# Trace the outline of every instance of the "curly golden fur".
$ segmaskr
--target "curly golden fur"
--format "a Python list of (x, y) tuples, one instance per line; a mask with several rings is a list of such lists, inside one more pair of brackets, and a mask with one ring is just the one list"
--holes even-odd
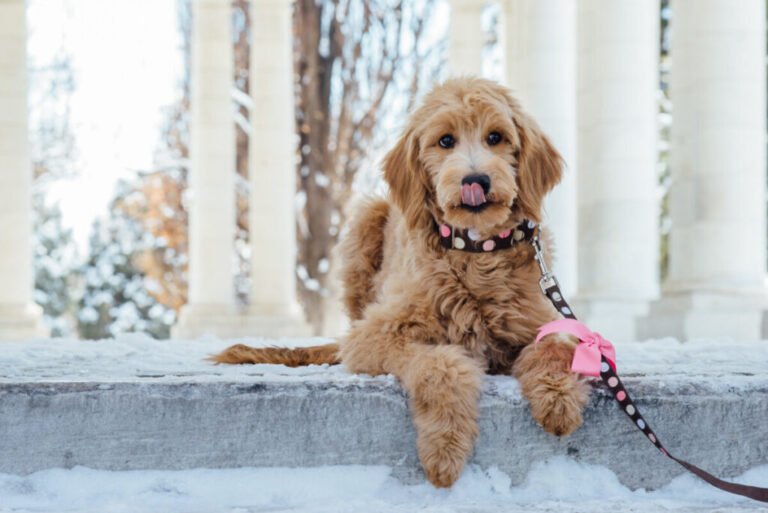
[[(398, 377), (408, 394), (418, 436), (417, 447), (427, 478), (437, 487), (450, 487), (461, 473), (477, 435), (478, 399), (484, 372), (514, 374), (530, 403), (532, 416), (546, 431), (564, 437), (582, 424), (581, 412), (588, 398), (585, 382), (569, 370), (576, 339), (554, 335), (533, 346), (538, 327), (560, 317), (538, 287), (539, 271), (531, 245), (522, 243), (498, 252), (472, 253), (441, 248), (436, 228), (439, 222), (466, 229), (475, 228), (484, 239), (516, 226), (524, 219), (542, 221), (542, 197), (560, 180), (563, 162), (551, 143), (506, 89), (491, 81), (469, 77), (450, 80), (435, 88), (412, 115), (399, 141), (383, 160), (384, 176), (390, 188), (390, 200), (370, 199), (360, 208), (340, 246), (345, 306), (353, 322), (348, 333), (336, 344), (288, 359), (283, 350), (253, 350), (246, 359), (236, 357), (244, 346), (234, 346), (213, 359), (230, 363), (332, 363), (339, 358), (350, 372), (374, 374), (391, 373)], [(464, 177), (474, 173), (488, 174), (490, 185), (483, 210), (473, 211), (462, 206), (461, 185)], [(451, 148), (443, 148), (438, 141), (448, 133), (456, 140)], [(501, 142), (491, 145), (487, 140), (489, 132), (501, 133)], [(545, 232), (544, 243), (551, 255), (549, 239)]]

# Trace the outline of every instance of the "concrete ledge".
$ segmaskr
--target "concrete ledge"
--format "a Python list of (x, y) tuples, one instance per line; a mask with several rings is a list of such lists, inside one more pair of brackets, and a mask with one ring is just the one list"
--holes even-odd
[[(38, 340), (0, 344), (0, 472), (22, 474), (53, 467), (84, 466), (111, 470), (213, 468), (252, 466), (390, 465), (398, 478), (407, 483), (423, 480), (405, 394), (394, 376), (369, 377), (349, 374), (340, 367), (314, 366), (297, 369), (268, 365), (242, 366), (214, 366), (202, 359), (232, 343), (297, 345), (318, 344), (324, 340), (203, 339), (162, 341), (134, 335), (106, 341)], [(617, 345), (619, 371), (636, 403), (669, 451), (722, 477), (737, 475), (754, 466), (768, 464), (768, 342), (703, 341), (683, 344), (670, 339)], [(684, 470), (659, 454), (619, 410), (606, 390), (597, 385), (585, 414), (585, 424), (568, 438), (560, 439), (547, 434), (534, 422), (513, 378), (488, 375), (481, 400), (481, 431), (471, 462), (485, 468), (495, 466), (507, 473), (515, 484), (522, 481), (533, 463), (559, 454), (608, 467), (629, 487), (660, 487)]]
[[(173, 383), (0, 383), (0, 472), (24, 474), (51, 467), (85, 466), (111, 470), (213, 468), (248, 466), (308, 466), (348, 464), (391, 465), (399, 478), (407, 483), (423, 479), (415, 449), (415, 432), (411, 425), (405, 395), (396, 383), (370, 378), (354, 383), (195, 382)], [(585, 415), (585, 425), (570, 437), (561, 440), (545, 433), (532, 421), (525, 401), (509, 386), (512, 378), (489, 378), (481, 404), (481, 434), (471, 461), (484, 467), (497, 466), (519, 483), (534, 461), (565, 454), (579, 460), (609, 467), (628, 487), (658, 487), (682, 472), (680, 467), (659, 455), (615, 406), (605, 390), (596, 389)], [(768, 463), (766, 424), (768, 417), (768, 384), (745, 391), (722, 392), (702, 383), (692, 383), (686, 388), (672, 390), (658, 382), (648, 383), (636, 378), (626, 381), (640, 408), (670, 451), (720, 476), (736, 475), (755, 465)]]

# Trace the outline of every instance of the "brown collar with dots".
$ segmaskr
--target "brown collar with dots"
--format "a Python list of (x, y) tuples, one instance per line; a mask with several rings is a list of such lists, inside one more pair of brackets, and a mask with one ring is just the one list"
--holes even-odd
[(444, 248), (479, 253), (490, 252), (510, 248), (520, 241), (532, 241), (537, 225), (534, 221), (524, 220), (512, 230), (506, 230), (491, 238), (481, 239), (479, 233), (474, 229), (458, 229), (442, 223), (437, 226), (440, 237), (440, 243)]

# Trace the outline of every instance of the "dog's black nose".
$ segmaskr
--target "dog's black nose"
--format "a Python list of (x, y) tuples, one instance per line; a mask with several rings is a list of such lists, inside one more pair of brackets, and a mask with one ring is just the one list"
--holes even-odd
[(488, 194), (491, 185), (489, 176), (486, 174), (472, 174), (465, 176), (462, 180), (462, 185), (475, 183), (479, 184), (482, 188), (485, 194)]

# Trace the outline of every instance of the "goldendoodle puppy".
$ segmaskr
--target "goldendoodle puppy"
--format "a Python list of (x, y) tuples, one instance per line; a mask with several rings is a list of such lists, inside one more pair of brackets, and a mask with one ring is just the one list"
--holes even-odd
[(561, 179), (562, 160), (550, 142), (507, 90), (494, 82), (476, 78), (457, 78), (436, 87), (412, 115), (399, 141), (383, 160), (384, 176), (390, 188), (390, 199), (367, 199), (352, 220), (349, 232), (340, 245), (345, 306), (352, 321), (349, 332), (336, 344), (300, 349), (255, 349), (240, 345), (228, 349), (213, 359), (222, 363), (281, 363), (289, 365), (342, 362), (350, 372), (372, 374), (393, 373), (407, 391), (418, 436), (418, 452), (427, 477), (436, 487), (450, 487), (462, 471), (477, 434), (478, 399), (484, 372), (515, 374), (530, 405), (533, 417), (546, 431), (564, 437), (582, 424), (581, 411), (588, 398), (584, 380), (569, 370), (577, 340), (564, 336), (550, 336), (533, 345), (538, 327), (560, 316), (539, 288), (540, 272), (530, 240), (542, 217), (542, 198)]

